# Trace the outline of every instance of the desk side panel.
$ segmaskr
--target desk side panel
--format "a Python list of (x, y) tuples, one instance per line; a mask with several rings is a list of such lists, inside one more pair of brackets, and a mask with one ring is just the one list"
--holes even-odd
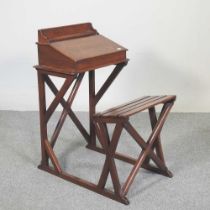
[(40, 66), (47, 66), (52, 69), (56, 69), (54, 70), (61, 73), (65, 73), (74, 72), (75, 66), (74, 62), (69, 58), (62, 54), (61, 53), (50, 46), (45, 44), (43, 45), (38, 44), (39, 63)]

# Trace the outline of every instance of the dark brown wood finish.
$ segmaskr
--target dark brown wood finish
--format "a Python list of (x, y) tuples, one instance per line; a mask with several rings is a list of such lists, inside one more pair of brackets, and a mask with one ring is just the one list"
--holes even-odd
[[(113, 181), (114, 188), (114, 192), (103, 188), (97, 184), (92, 183), (64, 172), (53, 150), (67, 116), (68, 115), (77, 127), (86, 141), (88, 148), (96, 148), (96, 134), (93, 120), (96, 110), (96, 106), (111, 84), (128, 61), (126, 58), (126, 49), (103, 36), (99, 35), (90, 23), (79, 24), (39, 30), (39, 40), (38, 44), (39, 60), (39, 65), (35, 66), (37, 70), (38, 75), (40, 114), (40, 127), (41, 137), (42, 161), (38, 167), (43, 170), (103, 195), (110, 198), (128, 205), (128, 200), (119, 195), (120, 191), (120, 183), (116, 182), (118, 175), (113, 158), (107, 157), (107, 162), (106, 167), (108, 167)], [(74, 99), (82, 81), (85, 72), (89, 72), (89, 101), (90, 135), (86, 130), (71, 108)], [(95, 69), (110, 65), (116, 65), (113, 71), (96, 94), (95, 88)], [(50, 139), (47, 129), (47, 124), (59, 104), (61, 104), (63, 108), (60, 118)], [(55, 96), (48, 108), (46, 106), (45, 83)], [(59, 91), (49, 76), (61, 77), (65, 80)], [(67, 100), (64, 99), (64, 96), (71, 87), (71, 92)], [(115, 136), (119, 135), (120, 129), (117, 125)], [(112, 147), (106, 149), (114, 152)], [(48, 164), (50, 159), (53, 167)], [(105, 124), (105, 130), (108, 134)]]
[[(159, 96), (153, 97), (147, 96), (113, 108), (101, 113), (96, 113), (96, 106), (120, 72), (127, 64), (126, 49), (101, 35), (94, 29), (90, 23), (79, 24), (39, 30), (38, 53), (39, 51), (39, 65), (35, 66), (38, 74), (39, 98), (40, 120), (41, 143), (42, 157), (40, 165), (38, 167), (43, 170), (66, 180), (81, 186), (112, 199), (125, 204), (129, 204), (126, 195), (139, 169), (142, 168), (170, 177), (172, 176), (171, 172), (166, 167), (163, 154), (160, 137), (160, 133), (167, 116), (175, 100), (175, 96)], [(68, 115), (81, 133), (87, 143), (87, 148), (101, 153), (105, 155), (105, 161), (97, 184), (85, 180), (64, 172), (53, 150), (67, 116)], [(71, 108), (86, 71), (89, 75), (89, 126), (90, 132), (87, 131)], [(146, 142), (129, 122), (129, 117), (146, 109), (148, 109), (152, 128), (152, 133)], [(141, 147), (142, 151), (137, 159), (115, 152), (123, 129), (125, 129), (137, 143)], [(98, 91), (95, 90), (95, 75), (97, 68), (102, 67), (114, 64), (115, 68)], [(133, 168), (124, 184), (121, 184), (117, 169), (115, 163), (115, 158), (133, 165)], [(63, 107), (63, 111), (50, 139), (48, 135), (47, 124), (59, 104)], [(46, 107), (46, 100), (45, 83), (56, 97), (48, 107)], [(61, 77), (65, 80), (59, 91), (49, 76)], [(107, 126), (108, 123), (115, 123), (115, 128), (112, 137), (109, 137)], [(105, 185), (109, 174), (110, 174), (113, 186), (113, 191), (106, 189)], [(155, 105), (164, 104), (161, 113), (157, 119), (155, 109)], [(71, 87), (71, 91), (67, 101), (63, 97)], [(102, 147), (96, 147), (96, 134)], [(157, 165), (157, 167), (150, 165), (150, 159)], [(50, 166), (49, 160), (51, 161), (52, 167)]]
[(47, 153), (45, 149), (45, 145), (44, 140), (48, 138), (47, 135), (47, 126), (45, 122), (46, 106), (46, 102), (45, 104), (46, 99), (45, 86), (44, 78), (43, 74), (42, 74), (38, 72), (38, 79), (39, 97), (39, 105), (40, 121), (40, 125), (41, 143), (41, 147), (42, 155), (41, 164), (45, 166), (48, 166), (47, 155)]
[[(100, 188), (104, 188), (107, 180), (108, 174), (110, 173), (112, 179), (114, 190), (115, 195), (125, 199), (129, 189), (133, 182), (140, 168), (142, 168), (164, 175), (168, 177), (172, 177), (172, 173), (168, 169), (165, 164), (160, 138), (160, 133), (167, 117), (174, 103), (176, 96), (147, 96), (142, 98), (141, 98), (113, 108), (103, 112), (95, 115), (95, 122), (94, 120), (97, 135), (102, 147), (103, 148), (96, 147), (92, 149), (101, 153), (106, 154), (106, 158), (100, 179), (98, 185)], [(123, 128), (128, 132), (141, 148), (142, 150), (138, 158), (136, 159), (115, 152), (120, 135)], [(152, 131), (147, 141), (144, 140), (131, 124), (129, 121), (129, 117), (145, 109), (149, 110), (150, 119), (151, 121)], [(115, 165), (114, 158), (134, 165), (125, 183), (121, 186)], [(109, 123), (113, 123), (117, 125), (116, 126), (111, 141), (108, 135), (107, 126), (105, 126)], [(158, 118), (158, 120), (155, 111), (155, 105), (163, 104), (161, 112)], [(157, 167), (155, 167), (149, 164), (149, 159), (153, 160)], [(153, 151), (156, 150), (156, 153)]]
[(89, 119), (90, 123), (89, 121), (90, 127), (90, 143), (92, 146), (96, 146), (96, 135), (93, 121), (93, 117), (96, 111), (96, 107), (95, 86), (95, 70), (89, 72)]
[(44, 29), (40, 29), (38, 32), (38, 39), (40, 43), (46, 43), (61, 40), (66, 40), (82, 37), (87, 35), (94, 35), (99, 33), (93, 28), (93, 27), (91, 23), (82, 23), (80, 24), (70, 25)]
[[(127, 198), (120, 196), (120, 185), (118, 176), (115, 164), (114, 159), (107, 156), (107, 161), (106, 165), (105, 176), (107, 176), (107, 168), (109, 174), (110, 172), (113, 182), (114, 192), (103, 188), (103, 184), (94, 184), (82, 179), (63, 172), (58, 160), (53, 150), (55, 144), (60, 132), (62, 128), (67, 115), (69, 116), (78, 128), (88, 144), (87, 147), (93, 149), (91, 148), (96, 148), (96, 136), (94, 122), (95, 109), (96, 105), (118, 74), (127, 63), (128, 62), (117, 64), (113, 71), (99, 90), (98, 93), (95, 93), (95, 71), (89, 71), (89, 85), (90, 115), (90, 135), (86, 130), (74, 113), (71, 108), (71, 106), (81, 83), (84, 73), (74, 74), (69, 74), (57, 75), (66, 78), (62, 87), (58, 90), (48, 75), (48, 72), (42, 70), (40, 66), (37, 67), (39, 83), (40, 112), (40, 123), (42, 144), (42, 161), (39, 167), (41, 169), (55, 175), (91, 190), (110, 198), (125, 204), (129, 204)], [(47, 123), (58, 105), (58, 103), (62, 105), (63, 109), (62, 113), (50, 140), (48, 140), (47, 129)], [(55, 98), (49, 106), (48, 109), (46, 108), (45, 87), (45, 82), (55, 96)], [(67, 91), (74, 82), (70, 95), (66, 102), (63, 97)], [(122, 128), (117, 126), (116, 131), (117, 133), (113, 135), (114, 140), (119, 133)], [(50, 167), (48, 162), (49, 158), (52, 161), (53, 168)], [(101, 175), (101, 183), (105, 182), (104, 175)], [(110, 145), (109, 149), (114, 155), (113, 147)], [(109, 135), (105, 124), (104, 125), (106, 134)], [(98, 96), (98, 102), (95, 101)], [(117, 145), (115, 141), (115, 146)]]
[(90, 147), (96, 146), (96, 134), (93, 119), (94, 114), (95, 116), (96, 109), (97, 108), (95, 108), (97, 104), (108, 89), (119, 73), (120, 73), (124, 66), (126, 66), (128, 62), (128, 60), (125, 62), (117, 64), (112, 72), (98, 91), (96, 94), (95, 89), (95, 71), (89, 71), (89, 109), (90, 127), (90, 144), (87, 145), (88, 149)]
[[(79, 120), (72, 110), (68, 105), (66, 101), (63, 99), (61, 99), (60, 103), (65, 110), (67, 111), (69, 116), (81, 133), (86, 141), (89, 142), (90, 138), (89, 134), (88, 133)], [(56, 87), (51, 80), (46, 74), (45, 77), (45, 81), (55, 96), (58, 92), (58, 91)]]
[(68, 73), (77, 73), (89, 71), (93, 69), (104, 67), (110, 65), (115, 65), (126, 61), (126, 53), (127, 49), (120, 45), (101, 35), (94, 29), (90, 23), (83, 23), (85, 24), (80, 24), (39, 30), (38, 34), (39, 36), (38, 46), (39, 58), (39, 65), (44, 67), (50, 69), (54, 72), (70, 74)]

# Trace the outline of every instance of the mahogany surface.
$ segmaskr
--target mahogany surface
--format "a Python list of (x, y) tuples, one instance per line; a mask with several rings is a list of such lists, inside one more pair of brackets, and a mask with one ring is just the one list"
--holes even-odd
[(81, 24), (70, 26), (51, 28), (53, 29), (45, 29), (39, 30), (39, 42), (37, 43), (38, 47), (39, 57), (39, 65), (43, 68), (48, 68), (52, 69), (57, 72), (62, 73), (78, 73), (92, 70), (98, 68), (104, 67), (110, 65), (115, 65), (126, 61), (126, 53), (127, 49), (120, 45), (101, 35), (94, 29), (90, 23)]
[(83, 37), (75, 39), (66, 40), (53, 42), (51, 45), (53, 47), (57, 50), (62, 52), (65, 55), (69, 57), (75, 62), (81, 62), (82, 60), (89, 59), (94, 57), (103, 56), (110, 54), (123, 52), (123, 53), (125, 57), (125, 48), (119, 45), (105, 37), (101, 35), (93, 35), (91, 36)]
[[(176, 96), (146, 96), (142, 98), (134, 100), (125, 104), (107, 110), (101, 113), (95, 114), (94, 119), (97, 136), (101, 144), (101, 147), (89, 148), (106, 155), (106, 157), (102, 172), (99, 180), (98, 185), (101, 189), (104, 189), (109, 175), (110, 173), (112, 181), (115, 195), (123, 199), (127, 199), (126, 196), (140, 168), (143, 168), (169, 177), (173, 176), (166, 166), (163, 153), (160, 136), (161, 131), (168, 115), (174, 103)], [(127, 156), (123, 154), (117, 153), (116, 150), (120, 137), (121, 133), (124, 128), (142, 149), (138, 158), (136, 159)], [(144, 140), (142, 137), (132, 125), (129, 121), (129, 117), (146, 109), (148, 109), (152, 130), (147, 140)], [(115, 163), (115, 158), (128, 163), (134, 165), (129, 175), (123, 185), (120, 181)], [(116, 124), (112, 136), (109, 135), (107, 127), (109, 123)], [(161, 114), (157, 117), (155, 109), (156, 105), (162, 105)], [(150, 160), (154, 162), (155, 166), (150, 164)]]
[[(38, 48), (39, 64), (35, 66), (38, 78), (39, 102), (40, 123), (41, 145), (41, 162), (38, 168), (64, 179), (124, 204), (130, 204), (126, 196), (131, 185), (139, 169), (142, 168), (170, 177), (172, 176), (171, 172), (166, 168), (160, 138), (160, 132), (174, 102), (176, 96), (147, 96), (107, 110), (103, 112), (96, 114), (96, 106), (123, 68), (127, 65), (128, 61), (126, 54), (127, 49), (120, 45), (101, 35), (93, 28), (91, 23), (84, 23), (80, 24), (38, 30)], [(55, 146), (64, 123), (68, 116), (78, 129), (86, 142), (88, 148), (106, 155), (105, 162), (102, 167), (102, 171), (97, 183), (93, 183), (65, 172), (60, 163), (54, 151)], [(88, 73), (89, 91), (89, 132), (83, 125), (72, 109), (72, 105), (83, 80), (85, 73)], [(129, 122), (129, 117), (148, 108), (152, 131), (148, 141), (145, 141)], [(137, 159), (115, 152), (123, 129), (125, 129), (137, 143), (141, 147), (142, 151)], [(123, 186), (120, 181), (114, 159), (115, 158), (133, 165), (133, 168)], [(114, 65), (114, 69), (97, 92), (95, 86), (95, 75), (98, 68), (104, 67), (110, 65)], [(52, 134), (48, 135), (48, 122), (59, 104), (62, 106), (63, 110)], [(51, 78), (51, 76), (65, 78), (63, 85), (58, 89)], [(46, 103), (47, 87), (50, 89), (55, 97), (50, 105), (47, 107)], [(110, 137), (107, 128), (107, 123), (112, 123), (116, 124), (112, 137)], [(105, 188), (107, 178), (110, 173), (113, 186), (113, 190)], [(161, 113), (158, 118), (155, 109), (155, 105), (163, 105)], [(96, 134), (102, 147), (98, 147), (96, 143), (97, 139)], [(152, 159), (157, 167), (148, 164)], [(66, 100), (64, 97), (68, 92), (69, 95)], [(51, 161), (51, 166), (48, 161)]]

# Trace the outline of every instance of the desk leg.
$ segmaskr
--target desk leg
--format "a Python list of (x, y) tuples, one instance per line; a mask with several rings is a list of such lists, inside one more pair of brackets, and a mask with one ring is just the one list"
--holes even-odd
[(121, 71), (122, 70), (124, 66), (126, 66), (128, 61), (125, 61), (125, 62), (117, 64), (112, 72), (101, 87), (96, 94), (95, 89), (95, 70), (89, 71), (89, 111), (90, 129), (90, 142), (87, 146), (87, 148), (91, 149), (95, 149), (96, 147), (96, 135), (93, 117), (96, 111), (96, 106), (99, 101), (115, 79)]
[(89, 118), (90, 124), (89, 122), (90, 126), (90, 144), (87, 146), (91, 146), (95, 147), (96, 145), (96, 136), (95, 129), (93, 121), (93, 115), (94, 115), (96, 111), (96, 110), (95, 106), (96, 107), (95, 90), (95, 70), (91, 71), (89, 71)]
[(46, 138), (47, 140), (47, 126), (45, 122), (46, 106), (46, 100), (45, 87), (44, 74), (42, 74), (38, 72), (38, 80), (39, 98), (39, 106), (40, 120), (40, 124), (41, 142), (41, 148), (42, 156), (41, 165), (44, 166), (48, 166), (48, 157), (45, 148), (45, 144), (44, 142)]

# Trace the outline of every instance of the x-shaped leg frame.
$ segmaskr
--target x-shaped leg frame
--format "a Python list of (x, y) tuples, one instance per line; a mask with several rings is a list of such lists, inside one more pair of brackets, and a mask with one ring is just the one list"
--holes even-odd
[[(127, 61), (122, 63), (117, 64), (113, 71), (104, 83), (97, 93), (95, 93), (95, 71), (93, 70), (89, 72), (89, 103), (90, 107), (89, 111), (90, 123), (90, 135), (86, 130), (82, 124), (74, 113), (71, 108), (73, 102), (81, 83), (84, 75), (84, 73), (70, 74), (66, 74), (60, 73), (50, 72), (41, 68), (40, 66), (36, 66), (38, 77), (39, 97), (40, 119), (41, 143), (42, 159), (39, 168), (52, 174), (93, 191), (115, 200), (121, 201), (120, 197), (116, 198), (115, 194), (111, 190), (103, 189), (96, 184), (92, 183), (80, 178), (74, 176), (63, 171), (55, 154), (53, 148), (59, 135), (64, 123), (67, 116), (68, 115), (77, 127), (83, 136), (87, 143), (87, 148), (95, 147), (96, 143), (96, 137), (94, 124), (93, 117), (95, 113), (95, 109), (96, 105), (102, 97), (122, 69), (127, 63)], [(48, 139), (47, 124), (56, 108), (60, 103), (63, 108), (60, 118), (58, 122), (50, 140)], [(55, 96), (55, 97), (51, 104), (46, 109), (46, 98), (45, 87), (46, 83), (48, 86)], [(48, 75), (56, 76), (61, 77), (66, 79), (59, 91)], [(64, 96), (68, 90), (73, 84), (71, 92), (67, 100), (64, 99)], [(51, 160), (53, 167), (49, 166), (49, 159)]]
[[(38, 71), (39, 92), (40, 112), (40, 119), (41, 137), (42, 155), (42, 159), (40, 167), (49, 166), (48, 159), (50, 159), (56, 171), (59, 173), (62, 171), (56, 156), (55, 155), (53, 149), (67, 115), (70, 117), (80, 131), (86, 141), (89, 142), (90, 138), (88, 133), (74, 113), (71, 108), (71, 106), (78, 90), (84, 75), (84, 73), (66, 76), (65, 81), (59, 91), (49, 77), (48, 74)], [(52, 136), (50, 142), (48, 141), (47, 124), (49, 120), (56, 108), (60, 104), (64, 107), (60, 117)], [(55, 98), (49, 106), (46, 110), (45, 82), (54, 94)], [(68, 98), (67, 101), (64, 98), (64, 96), (70, 87), (74, 82), (74, 85)]]
[[(128, 200), (126, 196), (130, 187), (133, 182), (136, 175), (141, 167), (166, 176), (168, 177), (172, 177), (172, 173), (167, 168), (164, 160), (160, 138), (160, 133), (167, 117), (173, 105), (173, 102), (169, 102), (164, 104), (158, 119), (156, 118), (155, 107), (149, 108), (149, 113), (152, 127), (152, 131), (147, 141), (145, 141), (130, 123), (128, 119), (119, 118), (115, 119), (108, 119), (101, 116), (95, 117), (95, 125), (98, 138), (101, 144), (102, 148), (97, 148), (94, 150), (105, 154), (106, 158), (100, 179), (98, 185), (101, 189), (105, 189), (105, 185), (107, 181), (108, 175), (110, 173), (113, 185), (114, 190), (114, 194), (119, 201), (125, 204), (128, 204)], [(132, 158), (116, 152), (116, 150), (120, 135), (123, 128), (129, 133), (142, 149), (138, 158), (134, 159)], [(114, 158), (130, 163), (134, 165), (126, 181), (123, 186), (121, 186), (115, 164)], [(116, 124), (111, 141), (108, 134), (107, 127), (107, 123), (114, 123)], [(150, 159), (153, 160), (157, 167), (150, 165), (149, 162)], [(156, 148), (156, 152), (154, 151)]]

